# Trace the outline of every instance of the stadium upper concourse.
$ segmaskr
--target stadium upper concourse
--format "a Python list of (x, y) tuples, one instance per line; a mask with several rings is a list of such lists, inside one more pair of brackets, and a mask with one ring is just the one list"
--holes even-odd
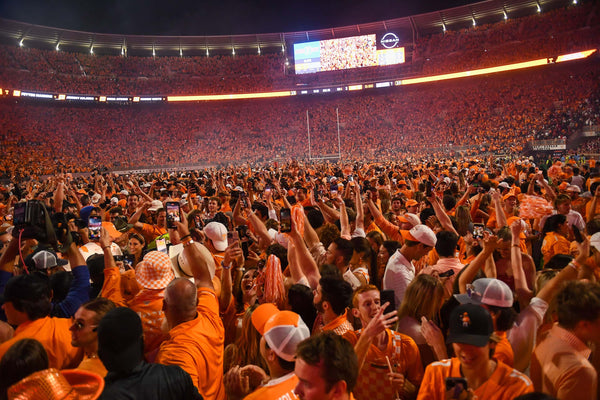
[[(83, 172), (101, 165), (110, 169), (125, 169), (143, 166), (206, 165), (339, 155), (343, 158), (370, 160), (444, 154), (519, 153), (533, 140), (569, 138), (589, 126), (598, 125), (598, 49), (600, 42), (600, 10), (595, 2), (551, 1), (491, 1), (404, 18), (314, 31), (228, 36), (194, 37), (140, 36), (79, 32), (0, 19), (0, 138), (5, 156), (1, 162), (3, 172), (31, 169), (47, 174), (57, 167)], [(295, 70), (294, 44), (372, 34), (379, 40), (393, 32), (393, 48), (402, 48), (404, 63), (300, 74)], [(581, 138), (569, 144), (574, 148), (581, 144)]]

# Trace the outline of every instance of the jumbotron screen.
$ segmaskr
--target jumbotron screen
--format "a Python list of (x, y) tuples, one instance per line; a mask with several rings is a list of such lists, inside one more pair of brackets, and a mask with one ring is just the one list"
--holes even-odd
[(377, 35), (373, 34), (336, 39), (299, 43), (294, 44), (294, 50), (295, 70), (296, 74), (304, 74), (336, 70), (399, 64), (405, 62), (405, 56), (404, 47), (396, 47), (399, 41), (397, 36), (392, 33), (386, 33), (379, 42), (381, 48), (378, 48)]

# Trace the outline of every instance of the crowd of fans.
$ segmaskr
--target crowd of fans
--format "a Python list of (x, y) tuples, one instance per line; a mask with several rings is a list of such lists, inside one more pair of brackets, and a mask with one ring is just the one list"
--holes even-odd
[(229, 399), (324, 398), (372, 400), (396, 398), (439, 399), (456, 398), (515, 399), (532, 392), (545, 399), (595, 399), (598, 395), (600, 300), (600, 170), (592, 163), (577, 163), (574, 159), (537, 166), (527, 158), (507, 160), (448, 157), (419, 161), (324, 163), (291, 162), (185, 171), (120, 175), (102, 172), (84, 175), (56, 172), (46, 179), (15, 180), (0, 187), (0, 288), (3, 314), (0, 318), (0, 398), (17, 399), (45, 388), (54, 396), (69, 392), (93, 399)]
[[(0, 139), (4, 156), (0, 161), (0, 168), (5, 176), (29, 174), (41, 175), (51, 173), (57, 168), (77, 172), (89, 171), (95, 168), (124, 169), (146, 166), (215, 165), (308, 157), (307, 109), (310, 135), (310, 157), (322, 157), (341, 154), (342, 158), (362, 161), (417, 158), (452, 153), (471, 155), (493, 152), (503, 154), (519, 153), (530, 140), (570, 136), (585, 126), (599, 124), (598, 79), (597, 59), (573, 63), (551, 65), (535, 69), (469, 79), (408, 86), (392, 89), (318, 96), (231, 102), (207, 102), (202, 104), (141, 106), (74, 106), (70, 104), (46, 104), (7, 100), (0, 104)], [(341, 143), (338, 149), (338, 128)]]
[[(581, 140), (582, 129), (600, 124), (599, 60), (595, 58), (487, 76), (375, 90), (261, 100), (145, 105), (47, 103), (4, 97), (0, 102), (0, 400), (28, 398), (47, 390), (51, 398), (128, 399), (336, 399), (340, 400), (439, 399), (528, 399), (565, 399), (598, 399), (600, 327), (600, 171), (594, 160), (574, 154), (540, 163), (518, 154), (534, 139)], [(210, 92), (267, 90), (286, 82), (282, 55), (194, 58), (108, 57), (1, 47), (0, 86), (88, 93)], [(471, 67), (446, 52), (476, 53), (483, 44), (497, 63), (562, 49), (582, 49), (599, 24), (595, 5), (584, 5), (472, 30), (437, 35), (417, 42), (416, 61), (435, 71), (436, 57), (449, 56), (447, 70)], [(598, 153), (598, 139), (587, 139), (575, 152)], [(322, 75), (333, 81), (357, 78), (348, 71)], [(320, 162), (308, 159), (339, 155), (340, 161)], [(475, 57), (475, 65), (484, 66), (487, 59)], [(546, 43), (546, 33), (561, 39)]]
[[(445, 32), (420, 38), (413, 44), (406, 42), (408, 62), (404, 65), (359, 68), (296, 76), (288, 65), (285, 54), (276, 54), (194, 57), (171, 57), (167, 56), (145, 57), (133, 56), (129, 57), (73, 53), (22, 47), (0, 46), (0, 82), (3, 87), (66, 93), (121, 95), (213, 94), (218, 93), (256, 92), (295, 88), (299, 86), (312, 86), (351, 83), (462, 71), (542, 58), (552, 59), (558, 55), (597, 48), (600, 35), (600, 18), (593, 2), (584, 3), (521, 18), (454, 31), (450, 29)], [(322, 60), (324, 69), (329, 70), (340, 54), (331, 48), (331, 61), (326, 57)], [(372, 65), (374, 61), (365, 62), (346, 66)], [(330, 41), (339, 45), (347, 42)]]

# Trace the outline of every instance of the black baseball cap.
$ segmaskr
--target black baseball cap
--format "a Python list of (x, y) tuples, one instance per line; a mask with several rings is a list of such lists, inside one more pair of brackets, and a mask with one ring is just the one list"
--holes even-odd
[(451, 312), (449, 326), (449, 335), (446, 341), (449, 344), (454, 343), (469, 344), (479, 347), (483, 347), (488, 344), (493, 331), (493, 322), (490, 314), (484, 307), (474, 304), (462, 304), (457, 307)]

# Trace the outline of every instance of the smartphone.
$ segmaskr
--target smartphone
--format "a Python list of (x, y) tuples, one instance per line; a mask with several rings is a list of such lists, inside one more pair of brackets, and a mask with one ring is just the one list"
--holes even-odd
[(475, 223), (474, 226), (473, 234), (473, 238), (478, 239), (483, 239), (484, 235), (485, 228), (483, 224), (481, 223)]
[(96, 241), (100, 239), (100, 231), (102, 227), (102, 221), (101, 217), (97, 216), (90, 216), (88, 220), (88, 224), (89, 238), (91, 240)]
[(426, 183), (426, 187), (425, 196), (427, 197), (431, 197), (433, 193), (432, 192), (432, 188), (431, 181), (427, 180)]
[(467, 390), (467, 382), (465, 378), (459, 377), (447, 377), (445, 380), (446, 392), (452, 391), (452, 398), (458, 398), (462, 392)]
[(454, 271), (453, 269), (450, 269), (446, 271), (438, 274), (439, 277), (449, 277), (453, 276), (455, 272)]
[(167, 229), (177, 229), (175, 222), (181, 222), (181, 213), (180, 206), (179, 202), (166, 202), (167, 224)]
[(20, 225), (25, 224), (25, 218), (27, 203), (23, 202), (21, 202), (14, 205), (13, 218), (13, 224), (16, 225)]
[(394, 290), (384, 290), (380, 291), (380, 304), (384, 304), (389, 301), (389, 304), (384, 311), (384, 314), (391, 312), (395, 310), (396, 310)]
[(250, 208), (249, 202), (248, 200), (247, 193), (245, 192), (241, 192), (240, 197), (242, 204), (243, 207), (246, 208)]
[(280, 211), (280, 232), (285, 233), (291, 232), (291, 209), (287, 208), (282, 208)]
[(228, 231), (227, 236), (227, 243), (228, 247), (235, 243), (239, 242), (239, 233), (235, 230), (233, 231)]
[(582, 243), (584, 240), (584, 238), (580, 230), (577, 226), (573, 225), (572, 227), (574, 235), (575, 240), (579, 243)]
[(318, 190), (314, 192), (314, 198), (316, 202), (319, 202), (321, 200), (322, 196), (322, 192), (319, 190)]

